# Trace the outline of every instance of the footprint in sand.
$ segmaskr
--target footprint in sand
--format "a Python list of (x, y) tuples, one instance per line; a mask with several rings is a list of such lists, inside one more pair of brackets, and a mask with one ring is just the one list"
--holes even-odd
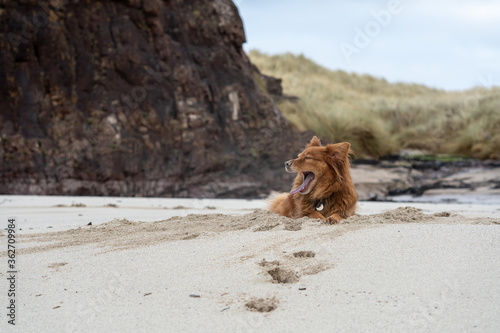
[(293, 253), (293, 256), (296, 258), (306, 258), (315, 257), (316, 254), (312, 251), (301, 251)]
[(278, 300), (274, 297), (270, 298), (253, 298), (248, 302), (245, 305), (248, 310), (260, 312), (270, 312), (276, 309), (278, 305)]
[(292, 254), (294, 255), (285, 256), (283, 259), (270, 261), (263, 259), (257, 264), (263, 268), (264, 272), (271, 276), (271, 282), (276, 283), (285, 284), (298, 282), (303, 275), (314, 275), (319, 273), (332, 267), (330, 263), (320, 260), (315, 259), (316, 253), (312, 251), (299, 251)]

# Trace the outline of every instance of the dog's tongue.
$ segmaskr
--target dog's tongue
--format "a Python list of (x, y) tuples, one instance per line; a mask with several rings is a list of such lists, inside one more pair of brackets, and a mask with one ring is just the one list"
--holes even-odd
[(313, 179), (314, 175), (313, 173), (309, 173), (304, 179), (303, 183), (298, 187), (290, 192), (293, 194), (303, 191), (301, 190), (307, 189), (307, 188)]

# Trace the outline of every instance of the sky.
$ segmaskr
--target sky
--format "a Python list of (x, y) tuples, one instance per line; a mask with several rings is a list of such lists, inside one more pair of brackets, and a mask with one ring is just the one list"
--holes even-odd
[(330, 69), (372, 75), (393, 82), (418, 83), (434, 88), (449, 90), (463, 90), (478, 86), (500, 86), (500, 0), (390, 0), (384, 1), (338, 0), (233, 0), (243, 20), (247, 42), (244, 46), (246, 52), (256, 49), (268, 54), (290, 53), (301, 54)]

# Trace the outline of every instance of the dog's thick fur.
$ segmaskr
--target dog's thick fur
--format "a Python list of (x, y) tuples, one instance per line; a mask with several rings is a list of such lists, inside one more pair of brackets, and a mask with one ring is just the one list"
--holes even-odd
[(299, 158), (285, 162), (286, 171), (292, 173), (298, 173), (294, 181), (291, 193), (284, 193), (273, 198), (269, 206), (270, 210), (281, 215), (293, 218), (308, 217), (322, 219), (329, 223), (339, 223), (343, 219), (355, 214), (357, 199), (357, 195), (350, 174), (350, 162), (349, 158), (351, 153), (350, 144), (346, 142), (321, 146), (320, 140), (315, 135), (304, 151), (297, 156)]

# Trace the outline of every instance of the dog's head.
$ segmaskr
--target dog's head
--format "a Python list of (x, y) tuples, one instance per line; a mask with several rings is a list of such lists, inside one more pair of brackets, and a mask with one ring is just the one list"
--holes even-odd
[(322, 146), (320, 140), (314, 136), (303, 152), (298, 155), (298, 158), (285, 162), (285, 168), (287, 172), (294, 173), (298, 173), (291, 194), (299, 193), (303, 195), (311, 193), (314, 197), (321, 198), (323, 193), (330, 192), (334, 192), (340, 190), (345, 177), (349, 177), (349, 157), (352, 153), (349, 142), (344, 142), (336, 144), (329, 144), (326, 146)]

